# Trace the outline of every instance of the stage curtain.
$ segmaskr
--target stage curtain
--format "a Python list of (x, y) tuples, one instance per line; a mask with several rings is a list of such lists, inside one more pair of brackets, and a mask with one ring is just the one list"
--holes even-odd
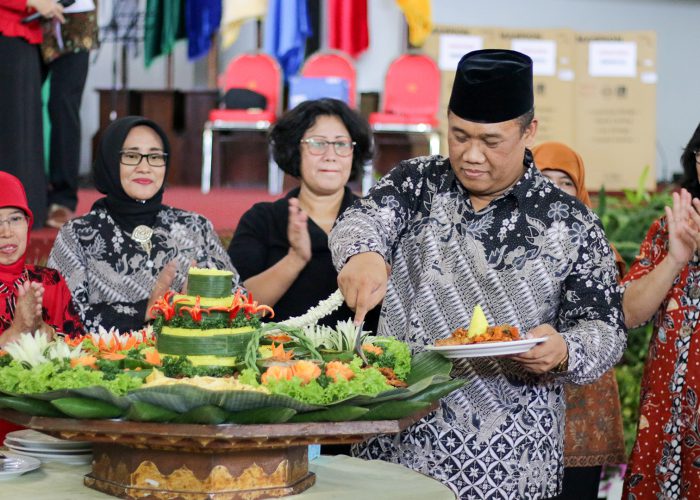
[(226, 48), (233, 44), (237, 39), (239, 35), (241, 27), (245, 22), (252, 19), (264, 17), (267, 11), (268, 0), (223, 0), (223, 13), (221, 23), (221, 44), (222, 48)]
[(285, 79), (297, 73), (305, 57), (305, 46), (306, 40), (311, 34), (311, 28), (308, 17), (307, 4), (306, 0), (270, 0), (264, 30), (264, 50), (276, 57), (285, 74)]
[(193, 60), (205, 55), (209, 52), (213, 35), (219, 30), (222, 14), (222, 0), (186, 0), (185, 7), (185, 24), (188, 41), (188, 59)]
[(430, 0), (396, 0), (398, 5), (403, 12), (409, 29), (409, 41), (411, 46), (416, 47), (422, 46), (431, 32), (433, 27), (432, 23), (431, 4)]
[(328, 41), (329, 47), (341, 50), (355, 58), (368, 48), (369, 44), (367, 0), (328, 0)]
[(144, 52), (145, 66), (149, 67), (155, 58), (161, 55), (167, 55), (171, 53), (177, 40), (186, 38), (186, 32), (184, 22), (184, 11), (185, 5), (183, 0), (147, 0), (145, 17), (144, 36)]

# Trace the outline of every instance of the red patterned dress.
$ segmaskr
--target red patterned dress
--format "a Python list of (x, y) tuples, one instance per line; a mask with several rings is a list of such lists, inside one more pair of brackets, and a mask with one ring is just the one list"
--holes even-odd
[[(5, 282), (0, 279), (0, 335), (11, 326), (14, 315), (18, 286), (28, 280), (34, 282), (41, 283), (45, 289), (42, 310), (43, 320), (49, 325), (55, 328), (57, 332), (71, 336), (84, 334), (83, 327), (76, 309), (72, 301), (70, 292), (59, 272), (54, 269), (36, 266), (26, 266), (24, 272), (13, 282)], [(8, 432), (23, 428), (0, 419), (0, 443)]]
[[(659, 499), (700, 499), (700, 409), (698, 397), (700, 389), (700, 325), (698, 321), (700, 301), (700, 262), (697, 252), (692, 260), (684, 267), (654, 317), (654, 330), (643, 375), (640, 399), (640, 416), (636, 441), (629, 461), (623, 496), (626, 500)], [(652, 225), (641, 247), (641, 254), (632, 266), (623, 283), (641, 278), (661, 262), (668, 252), (668, 234), (665, 218), (661, 218)]]
[(70, 336), (83, 335), (83, 327), (76, 308), (72, 301), (71, 294), (63, 278), (57, 270), (49, 268), (27, 265), (23, 273), (12, 283), (6, 283), (0, 280), (0, 335), (11, 326), (14, 315), (18, 286), (27, 280), (42, 284), (44, 288), (44, 295), (42, 311), (43, 320), (58, 332)]

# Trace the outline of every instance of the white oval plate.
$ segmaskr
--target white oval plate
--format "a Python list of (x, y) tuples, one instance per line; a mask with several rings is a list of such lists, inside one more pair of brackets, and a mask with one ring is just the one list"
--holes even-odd
[(9, 432), (6, 436), (6, 440), (9, 444), (28, 448), (61, 449), (84, 449), (90, 447), (93, 443), (82, 441), (74, 441), (56, 438), (52, 436), (30, 429)]
[(92, 453), (92, 447), (76, 449), (58, 449), (46, 447), (47, 448), (32, 448), (14, 445), (7, 440), (5, 440), (4, 445), (11, 450), (30, 455), (33, 453), (40, 453), (50, 455), (55, 455), (59, 456), (64, 455), (78, 455)]
[(85, 453), (70, 455), (60, 455), (40, 453), (32, 451), (33, 452), (21, 452), (13, 449), (13, 454), (22, 456), (26, 458), (32, 458), (39, 459), (42, 461), (51, 461), (75, 465), (88, 464), (92, 462), (92, 453)]
[(9, 467), (9, 462), (4, 461), (0, 462), (0, 479), (7, 479), (16, 477), (25, 473), (36, 469), (41, 466), (41, 461), (33, 457), (24, 456), (11, 452), (7, 452), (3, 450), (2, 454), (14, 465)]
[(523, 353), (529, 350), (537, 344), (544, 342), (548, 338), (544, 337), (512, 341), (492, 342), (485, 342), (465, 345), (443, 346), (426, 346), (427, 350), (435, 351), (447, 358), (454, 359), (480, 357), (500, 356)]

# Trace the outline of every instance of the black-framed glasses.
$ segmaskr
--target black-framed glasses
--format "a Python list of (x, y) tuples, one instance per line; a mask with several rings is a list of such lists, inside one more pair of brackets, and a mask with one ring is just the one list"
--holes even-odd
[(122, 150), (120, 153), (120, 160), (122, 164), (130, 166), (135, 166), (139, 165), (143, 158), (146, 158), (148, 164), (153, 167), (163, 167), (166, 165), (167, 153), (152, 153), (142, 154), (136, 151), (126, 150)]
[(16, 229), (25, 225), (28, 223), (28, 217), (23, 214), (14, 214), (4, 219), (0, 219), (0, 228), (2, 228), (6, 222), (10, 229)]
[(309, 151), (312, 155), (322, 155), (327, 151), (328, 146), (332, 144), (335, 152), (338, 156), (345, 157), (350, 156), (353, 152), (356, 142), (347, 140), (329, 141), (323, 139), (313, 138), (307, 138), (300, 141), (302, 144), (306, 144)]

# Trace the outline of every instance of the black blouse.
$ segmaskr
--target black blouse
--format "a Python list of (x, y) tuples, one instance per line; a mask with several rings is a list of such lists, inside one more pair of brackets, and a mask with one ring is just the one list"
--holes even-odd
[[(273, 202), (257, 203), (242, 216), (227, 252), (240, 275), (241, 282), (268, 269), (288, 254), (290, 246), (287, 235), (288, 217), (288, 200), (293, 197), (298, 197), (300, 189), (296, 187), (283, 198)], [(330, 296), (337, 288), (337, 273), (333, 265), (328, 244), (328, 235), (309, 217), (308, 226), (313, 256), (284, 295), (274, 304), (275, 320), (279, 321), (304, 314), (309, 309)], [(344, 303), (340, 308), (330, 315), (320, 320), (319, 324), (335, 327), (337, 321), (352, 319), (355, 315)], [(380, 308), (378, 307), (367, 315), (364, 330), (376, 331)], [(358, 198), (346, 187), (339, 214), (346, 210)]]

